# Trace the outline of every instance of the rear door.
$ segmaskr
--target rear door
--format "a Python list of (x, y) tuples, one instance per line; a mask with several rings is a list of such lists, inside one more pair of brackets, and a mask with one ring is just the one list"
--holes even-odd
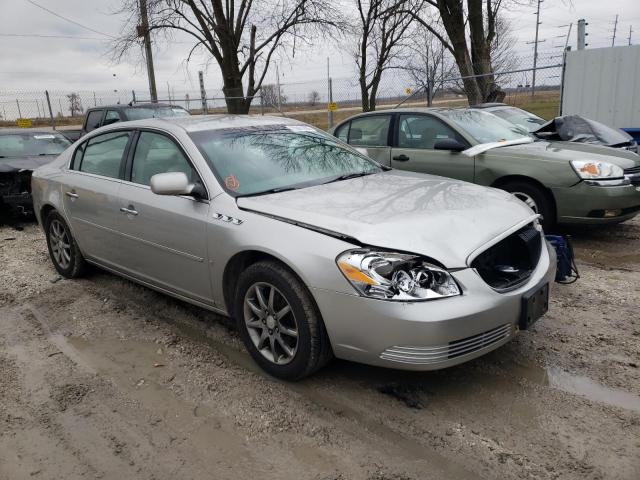
[(198, 200), (188, 196), (167, 196), (154, 194), (149, 187), (152, 175), (168, 172), (184, 172), (193, 184), (202, 181), (181, 147), (171, 137), (159, 132), (142, 130), (137, 135), (136, 146), (132, 149), (126, 169), (127, 173), (120, 190), (120, 212), (119, 229), (122, 234), (121, 249), (126, 255), (125, 265), (128, 273), (158, 286), (209, 304), (212, 297), (207, 255), (206, 229), (209, 200)]
[(110, 266), (118, 266), (121, 260), (117, 224), (119, 220), (119, 190), (124, 169), (124, 163), (132, 135), (130, 129), (97, 135), (82, 143), (75, 151), (71, 166), (61, 180), (63, 191), (63, 204), (75, 236), (85, 256)]
[(474, 158), (466, 156), (461, 153), (444, 150), (435, 150), (434, 146), (437, 141), (447, 139), (454, 139), (467, 146), (467, 141), (456, 131), (440, 119), (430, 114), (414, 113), (416, 114), (399, 114), (396, 126), (391, 156), (392, 160), (391, 167), (415, 172), (426, 173), (473, 182), (474, 178)]
[(392, 119), (392, 114), (377, 114), (373, 115), (368, 115), (356, 118), (347, 124), (342, 126), (336, 130), (336, 136), (346, 142), (355, 147), (364, 149), (369, 157), (384, 165), (390, 166), (390, 158), (391, 150), (389, 144)]

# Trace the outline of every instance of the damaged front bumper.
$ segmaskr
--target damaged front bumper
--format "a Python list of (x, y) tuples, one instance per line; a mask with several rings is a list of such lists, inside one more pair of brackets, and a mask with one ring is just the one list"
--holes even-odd
[(31, 193), (31, 177), (32, 171), (28, 170), (23, 170), (12, 172), (4, 172), (0, 173), (0, 208), (9, 214), (28, 215), (33, 212), (33, 205)]

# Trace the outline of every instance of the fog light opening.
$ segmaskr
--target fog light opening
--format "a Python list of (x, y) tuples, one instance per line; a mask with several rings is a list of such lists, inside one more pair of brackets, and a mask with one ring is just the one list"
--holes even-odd
[(607, 209), (605, 210), (604, 211), (604, 217), (607, 218), (616, 217), (622, 214), (622, 209)]

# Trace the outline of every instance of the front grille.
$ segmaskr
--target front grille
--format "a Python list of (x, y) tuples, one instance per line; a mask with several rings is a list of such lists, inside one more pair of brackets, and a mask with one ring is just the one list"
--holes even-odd
[(542, 235), (533, 224), (529, 224), (489, 248), (476, 257), (470, 266), (476, 269), (481, 278), (495, 290), (504, 290), (514, 288), (527, 280), (539, 262), (542, 245)]
[(484, 349), (488, 349), (493, 346), (512, 336), (513, 330), (511, 324), (505, 324), (498, 327), (470, 337), (453, 341), (445, 345), (427, 347), (405, 346), (396, 346), (387, 348), (380, 356), (381, 359), (403, 363), (422, 365), (430, 365), (447, 362), (452, 359), (474, 353)]

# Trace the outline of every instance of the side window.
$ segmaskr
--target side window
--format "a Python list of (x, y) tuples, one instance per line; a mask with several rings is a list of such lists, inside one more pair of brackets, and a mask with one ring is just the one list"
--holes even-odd
[(172, 172), (182, 172), (186, 174), (190, 182), (195, 183), (200, 181), (197, 174), (182, 152), (174, 142), (166, 136), (156, 133), (144, 131), (140, 133), (134, 154), (131, 175), (132, 182), (144, 185), (150, 185), (150, 180), (153, 175), (161, 173)]
[(87, 143), (88, 142), (84, 142), (75, 150), (70, 167), (75, 170), (80, 170), (80, 167), (82, 159)]
[(400, 115), (398, 142), (398, 148), (429, 149), (433, 149), (436, 142), (445, 139), (454, 139), (464, 143), (464, 139), (452, 129), (438, 119), (430, 115)]
[(107, 110), (104, 120), (103, 125), (108, 125), (119, 122), (120, 121), (120, 117), (117, 111), (111, 110)]
[(131, 134), (131, 132), (114, 132), (106, 134), (100, 135), (90, 139), (87, 143), (80, 166), (75, 168), (83, 172), (91, 173), (113, 178), (118, 178), (122, 159), (124, 153)]
[(350, 122), (347, 122), (341, 126), (335, 131), (334, 136), (335, 136), (340, 140), (346, 143), (347, 143), (349, 130)]
[(93, 110), (88, 113), (86, 123), (86, 132), (89, 132), (95, 129), (100, 127), (101, 117), (102, 119), (103, 110)]
[(353, 145), (364, 146), (388, 146), (388, 134), (390, 122), (390, 115), (373, 115), (354, 119), (351, 122), (351, 127), (348, 134), (348, 143)]

